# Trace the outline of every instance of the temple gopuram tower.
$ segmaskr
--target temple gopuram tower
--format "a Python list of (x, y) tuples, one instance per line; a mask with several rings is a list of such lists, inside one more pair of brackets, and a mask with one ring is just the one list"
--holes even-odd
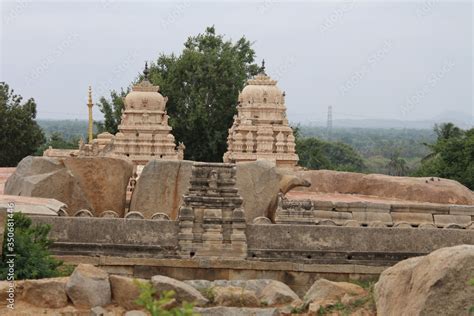
[(265, 72), (265, 65), (263, 60), (260, 73), (248, 81), (246, 85), (239, 95), (237, 108), (238, 113), (234, 118), (233, 126), (229, 129), (228, 142), (228, 148), (223, 158), (224, 162), (232, 162), (236, 163), (248, 161), (262, 160), (260, 159), (275, 161), (278, 167), (286, 167), (290, 168), (296, 166), (299, 158), (295, 151), (295, 137), (286, 117), (285, 94), (277, 86), (277, 81), (270, 78)]
[(176, 150), (175, 138), (171, 133), (172, 128), (168, 124), (169, 117), (166, 111), (166, 105), (168, 98), (162, 96), (159, 92), (159, 87), (151, 84), (148, 79), (149, 70), (146, 63), (144, 73), (144, 79), (140, 82), (132, 87), (132, 91), (124, 98), (124, 110), (122, 114), (120, 126), (118, 126), (119, 131), (115, 136), (113, 142), (113, 151), (115, 155), (125, 156), (132, 160), (135, 164), (143, 165), (152, 159), (160, 159), (179, 160), (183, 159), (184, 149), (184, 145), (180, 143)]

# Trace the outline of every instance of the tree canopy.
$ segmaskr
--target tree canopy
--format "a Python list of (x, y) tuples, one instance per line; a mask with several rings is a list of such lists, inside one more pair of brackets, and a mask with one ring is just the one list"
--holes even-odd
[[(168, 54), (162, 54), (158, 57), (157, 61), (151, 64), (149, 78), (152, 83), (160, 86), (160, 91), (163, 95), (168, 97), (167, 110), (170, 117), (169, 121), (176, 139), (186, 145), (185, 158), (190, 160), (215, 162), (222, 161), (223, 155), (227, 148), (227, 140), (228, 130), (232, 125), (233, 117), (236, 113), (236, 107), (239, 91), (244, 87), (246, 80), (257, 73), (259, 68), (254, 62), (255, 52), (251, 47), (251, 43), (244, 37), (234, 41), (224, 39), (223, 35), (217, 34), (214, 27), (207, 27), (205, 32), (188, 38), (180, 55)], [(111, 94), (111, 100), (101, 98), (99, 106), (105, 117), (104, 129), (112, 133), (116, 133), (123, 106), (122, 98), (127, 92), (122, 90), (120, 94), (114, 91)]]
[(2, 82), (0, 84), (0, 166), (16, 166), (19, 161), (26, 156), (33, 154), (44, 141), (44, 136), (42, 131), (36, 121), (36, 103), (32, 97), (25, 102), (21, 96), (15, 94), (6, 83)]
[(420, 169), (413, 174), (419, 176), (431, 176), (442, 177), (456, 180), (470, 188), (471, 190), (474, 189), (474, 129), (463, 130), (450, 123), (440, 124), (435, 126), (435, 131), (438, 137), (435, 143), (426, 145), (431, 149), (432, 153), (423, 159)]

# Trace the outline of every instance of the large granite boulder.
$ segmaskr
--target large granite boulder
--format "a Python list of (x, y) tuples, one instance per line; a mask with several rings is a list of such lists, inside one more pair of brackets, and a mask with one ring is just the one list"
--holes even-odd
[(152, 160), (144, 167), (138, 180), (131, 199), (130, 208), (130, 212), (140, 212), (145, 218), (150, 219), (154, 213), (163, 213), (169, 216), (173, 220), (177, 218), (179, 208), (183, 202), (183, 195), (189, 189), (193, 162), (189, 161), (163, 160)]
[(469, 308), (474, 305), (474, 285), (469, 284), (474, 277), (474, 245), (460, 245), (457, 246), (439, 249), (426, 256), (412, 258), (402, 261), (383, 272), (375, 286), (375, 297), (378, 314), (383, 315), (468, 315)]
[(89, 209), (95, 217), (108, 210), (112, 210), (123, 216), (125, 208), (126, 191), (129, 180), (133, 172), (133, 165), (128, 161), (116, 158), (92, 157), (56, 159), (47, 157), (36, 157), (30, 156), (23, 159), (5, 184), (5, 194), (47, 198), (52, 198), (67, 204), (70, 216), (81, 209)]
[(21, 299), (35, 306), (47, 308), (61, 308), (67, 306), (68, 302), (68, 298), (66, 292), (66, 284), (68, 280), (67, 276), (62, 278), (51, 278), (36, 280), (24, 280), (21, 285), (22, 286)]
[(251, 308), (233, 307), (229, 307), (217, 306), (215, 307), (199, 308), (195, 308), (194, 311), (200, 315), (205, 316), (240, 316), (244, 315), (259, 316), (278, 316), (282, 314), (275, 308)]
[(91, 308), (97, 306), (105, 306), (111, 302), (111, 288), (108, 273), (89, 264), (79, 264), (71, 275), (66, 285), (66, 293), (76, 307), (85, 308)]
[(304, 296), (304, 303), (309, 306), (310, 311), (317, 313), (322, 308), (334, 305), (339, 302), (346, 304), (351, 304), (356, 300), (362, 298), (367, 295), (367, 292), (361, 287), (355, 284), (346, 282), (334, 282), (324, 279), (318, 279), (311, 287)]
[[(183, 195), (189, 190), (193, 163), (192, 161), (151, 160), (144, 168), (138, 180), (131, 199), (130, 212), (141, 212), (145, 218), (149, 218), (156, 213), (165, 213), (172, 219), (177, 219), (179, 208), (183, 202)], [(309, 186), (310, 183), (288, 170), (277, 168), (273, 162), (263, 161), (251, 162), (237, 164), (236, 176), (239, 193), (243, 199), (243, 206), (246, 216), (246, 220), (249, 224), (257, 217), (264, 216), (273, 220), (277, 205), (278, 192), (285, 193), (297, 186)]]
[(296, 172), (298, 175), (312, 183), (310, 188), (301, 190), (320, 193), (335, 193), (367, 195), (386, 198), (391, 198), (403, 200), (447, 204), (474, 205), (474, 192), (470, 190), (456, 181), (442, 178), (433, 178), (399, 177), (376, 174), (368, 174), (323, 170), (309, 170)]
[(223, 287), (215, 286), (212, 290), (213, 295), (215, 304), (220, 306), (235, 307), (257, 307), (260, 305), (256, 293), (253, 291), (245, 289), (238, 287), (229, 286)]
[(243, 207), (245, 211), (246, 220), (250, 224), (255, 218), (263, 216), (269, 218), (273, 221), (277, 206), (278, 193), (286, 193), (292, 189), (299, 186), (303, 186), (307, 187), (311, 185), (310, 182), (293, 173), (290, 170), (280, 169), (276, 167), (275, 163), (268, 161), (263, 160), (259, 161), (237, 164), (237, 170), (236, 174), (238, 190), (243, 199)]
[(175, 295), (174, 297), (178, 303), (185, 302), (192, 303), (196, 306), (202, 306), (208, 303), (208, 300), (197, 290), (191, 286), (181, 281), (161, 275), (151, 277), (151, 283), (158, 293), (165, 291), (174, 291)]
[(115, 275), (110, 275), (109, 277), (111, 286), (112, 298), (114, 302), (128, 310), (139, 309), (142, 307), (134, 302), (137, 300), (140, 294), (140, 290), (138, 286), (135, 281), (142, 282), (150, 282), (143, 279), (135, 279), (123, 276)]

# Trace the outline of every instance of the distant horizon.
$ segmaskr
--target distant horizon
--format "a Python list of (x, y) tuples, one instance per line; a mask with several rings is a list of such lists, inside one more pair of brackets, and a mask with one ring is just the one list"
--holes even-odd
[[(155, 61), (159, 54), (181, 53), (186, 38), (203, 32), (207, 26), (215, 26), (217, 33), (235, 41), (244, 35), (253, 44), (256, 64), (266, 59), (267, 73), (278, 82), (280, 89), (286, 92), (287, 113), (290, 122), (326, 121), (327, 106), (332, 105), (335, 109), (334, 118), (397, 119), (407, 121), (420, 120), (452, 110), (468, 115), (473, 113), (472, 13), (473, 5), (471, 1), (344, 1), (278, 2), (274, 1), (240, 2), (164, 1), (154, 2), (108, 1), (98, 0), (61, 2), (55, 1), (1, 1), (2, 17), (0, 60), (0, 81), (4, 81), (26, 99), (32, 97), (37, 101), (38, 118), (87, 118), (87, 89), (91, 84), (95, 103), (102, 96), (109, 97), (109, 91), (127, 87), (142, 70), (145, 61)], [(101, 120), (102, 115), (96, 106), (94, 116)]]

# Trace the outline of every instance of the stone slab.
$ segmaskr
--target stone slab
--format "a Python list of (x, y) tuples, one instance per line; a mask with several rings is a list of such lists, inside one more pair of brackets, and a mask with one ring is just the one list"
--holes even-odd
[(435, 223), (438, 227), (443, 227), (449, 224), (458, 224), (462, 226), (467, 226), (471, 221), (471, 216), (465, 215), (434, 215), (434, 219)]
[(394, 223), (400, 222), (404, 222), (416, 224), (427, 223), (433, 223), (433, 215), (429, 213), (422, 213), (400, 212), (393, 212), (392, 214), (391, 212), (392, 219)]
[(353, 219), (359, 222), (366, 224), (371, 222), (378, 221), (391, 225), (393, 224), (391, 215), (389, 213), (375, 212), (370, 212), (366, 211), (368, 212), (353, 212), (352, 215)]
[(449, 214), (452, 215), (463, 215), (474, 216), (474, 206), (467, 206), (453, 205), (449, 207)]

